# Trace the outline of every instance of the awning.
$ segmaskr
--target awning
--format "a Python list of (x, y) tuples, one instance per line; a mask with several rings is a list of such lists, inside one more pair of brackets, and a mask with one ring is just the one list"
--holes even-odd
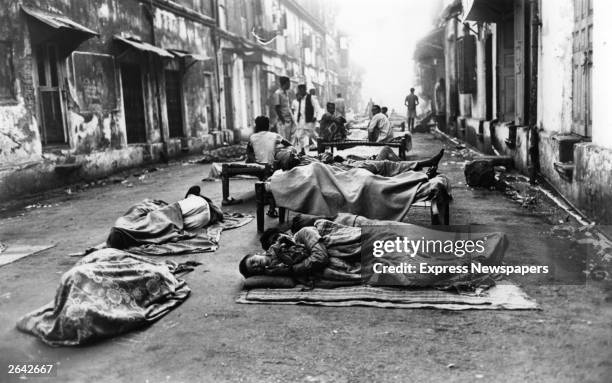
[(488, 22), (496, 22), (501, 18), (503, 14), (513, 10), (513, 4), (512, 0), (462, 0), (462, 4), (464, 12), (463, 15), (463, 22), (467, 21)]
[(95, 36), (99, 36), (98, 33), (60, 14), (56, 14), (26, 7), (22, 5), (21, 9), (29, 18), (30, 36), (33, 44), (37, 44), (49, 41), (57, 42), (62, 55), (67, 55), (78, 47), (83, 42)]
[(118, 35), (114, 35), (114, 39), (132, 47), (133, 48), (143, 52), (147, 52), (156, 54), (161, 57), (170, 58), (176, 57), (171, 53), (166, 50), (145, 42), (137, 40), (131, 37), (122, 37)]
[(182, 59), (189, 59), (197, 61), (204, 61), (211, 60), (212, 58), (199, 54), (187, 52), (179, 50), (173, 49), (167, 49), (167, 51), (168, 51), (176, 57)]
[(198, 62), (202, 62), (204, 65), (204, 71), (214, 71), (214, 65), (215, 67), (214, 59), (200, 54), (197, 54), (174, 49), (167, 49), (174, 57), (179, 59), (184, 60), (186, 70)]

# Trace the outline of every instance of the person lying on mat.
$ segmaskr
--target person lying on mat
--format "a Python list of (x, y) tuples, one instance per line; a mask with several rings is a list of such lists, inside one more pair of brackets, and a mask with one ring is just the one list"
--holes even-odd
[[(389, 221), (372, 220), (348, 214), (342, 214), (332, 221), (325, 219), (317, 219), (312, 226), (302, 227), (292, 236), (275, 229), (268, 229), (262, 236), (260, 240), (265, 253), (247, 255), (240, 261), (239, 270), (245, 278), (259, 275), (276, 276), (289, 276), (303, 283), (309, 284), (316, 280), (344, 282), (367, 283), (374, 280), (367, 278), (368, 270), (372, 270), (372, 262), (383, 260), (389, 265), (414, 264), (426, 263), (430, 266), (464, 266), (469, 263), (478, 262), (489, 265), (501, 264), (507, 243), (504, 235), (500, 233), (470, 234), (470, 238), (475, 241), (484, 237), (484, 251), (473, 257), (459, 257), (453, 254), (419, 251), (415, 255), (399, 252), (389, 252), (382, 258), (362, 258), (362, 245), (367, 246), (377, 240), (384, 240), (398, 236), (391, 231), (370, 232), (369, 238), (363, 239), (361, 226), (402, 226), (402, 232), (409, 231), (419, 238), (444, 238), (442, 232), (415, 225)], [(441, 273), (437, 275), (425, 273), (399, 273), (391, 276), (391, 284), (401, 286), (436, 286), (475, 287), (495, 284), (489, 275), (477, 274)]]
[(183, 231), (190, 232), (195, 232), (205, 227), (224, 220), (223, 212), (209, 199), (200, 194), (201, 190), (199, 186), (191, 186), (183, 199), (174, 204), (169, 205), (162, 201), (148, 200), (131, 208), (128, 212), (117, 220), (111, 230), (107, 240), (107, 246), (118, 249), (123, 249), (149, 243), (162, 243), (181, 236)]
[(201, 190), (199, 186), (192, 186), (188, 190), (184, 199), (178, 201), (183, 218), (183, 228), (188, 231), (194, 231), (209, 225), (223, 220), (223, 213), (221, 209), (214, 205), (214, 203), (208, 198), (201, 195)]

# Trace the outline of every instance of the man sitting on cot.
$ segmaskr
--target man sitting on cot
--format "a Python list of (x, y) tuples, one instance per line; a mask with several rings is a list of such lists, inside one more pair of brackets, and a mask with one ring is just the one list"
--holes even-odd
[(264, 116), (259, 116), (255, 118), (255, 125), (254, 132), (249, 138), (246, 151), (246, 163), (257, 163), (273, 165), (276, 154), (278, 151), (284, 148), (291, 147), (291, 144), (280, 135), (280, 134), (269, 131), (270, 125), (270, 121), (268, 117)]
[[(272, 165), (277, 169), (288, 170), (298, 165), (303, 165), (318, 161), (330, 164), (334, 162), (340, 162), (345, 161), (339, 156), (334, 157), (324, 153), (317, 157), (313, 157), (305, 155), (298, 155), (294, 147), (286, 140), (282, 138), (279, 134), (269, 131), (270, 122), (267, 116), (258, 116), (255, 120), (255, 132), (249, 139), (246, 152), (246, 163), (260, 163)], [(402, 162), (402, 164), (395, 166), (390, 166), (398, 169), (394, 172), (400, 172), (406, 169), (417, 170), (427, 167), (433, 167), (432, 175), (435, 174), (435, 170), (439, 161), (443, 154), (443, 150), (435, 156), (427, 160), (421, 161), (402, 161), (393, 151), (390, 147), (384, 146), (373, 160), (376, 161), (383, 161)], [(371, 161), (368, 161), (360, 166), (368, 166), (376, 174), (386, 175), (383, 170), (376, 170), (376, 164)], [(359, 165), (358, 163), (354, 161), (349, 161), (344, 165), (347, 169)], [(327, 113), (333, 113), (333, 107)], [(385, 166), (381, 162), (378, 167)], [(395, 173), (392, 171), (387, 171), (388, 174)], [(359, 160), (365, 160), (364, 157)]]
[[(300, 228), (294, 235), (286, 234), (277, 229), (269, 229), (261, 236), (260, 240), (265, 253), (249, 254), (242, 259), (238, 269), (245, 278), (261, 275), (270, 276), (288, 276), (303, 284), (312, 285), (322, 281), (331, 284), (335, 282), (375, 284), (380, 281), (371, 273), (373, 262), (383, 262), (388, 266), (408, 264), (417, 265), (424, 263), (430, 266), (464, 266), (470, 263), (481, 263), (487, 265), (500, 265), (507, 245), (505, 237), (502, 233), (480, 233), (462, 234), (474, 242), (485, 239), (482, 243), (482, 249), (474, 254), (459, 256), (454, 253), (447, 253), (434, 249), (422, 249), (409, 255), (405, 252), (397, 251), (387, 252), (383, 258), (364, 257), (362, 250), (368, 253), (374, 241), (384, 241), (398, 237), (392, 227), (398, 228), (402, 233), (409, 232), (416, 238), (447, 239), (449, 234), (414, 225), (390, 221), (373, 220), (350, 214), (341, 214), (332, 221), (327, 219), (318, 219), (311, 225)], [(416, 273), (405, 272), (388, 276), (384, 283), (397, 286), (412, 287), (474, 288), (484, 286), (492, 286), (495, 282), (486, 274), (455, 274), (448, 272), (438, 274)], [(373, 226), (385, 227), (379, 230), (370, 230), (362, 233), (362, 227)]]

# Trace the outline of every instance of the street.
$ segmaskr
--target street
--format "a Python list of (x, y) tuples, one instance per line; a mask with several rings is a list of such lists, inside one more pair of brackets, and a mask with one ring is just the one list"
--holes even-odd
[[(244, 254), (259, 249), (255, 222), (223, 233), (218, 252), (168, 258), (180, 261), (193, 260), (203, 263), (184, 277), (192, 291), (188, 300), (149, 328), (83, 347), (50, 348), (35, 337), (19, 332), (14, 325), (21, 316), (52, 300), (60, 278), (79, 258), (69, 255), (104, 241), (113, 222), (133, 204), (147, 197), (172, 202), (182, 198), (190, 185), (201, 185), (202, 194), (221, 204), (221, 182), (202, 182), (211, 166), (180, 161), (164, 165), (148, 165), (158, 170), (144, 173), (136, 168), (124, 174), (128, 182), (107, 179), (104, 184), (56, 189), (39, 197), (16, 201), (0, 212), (0, 241), (36, 245), (56, 244), (53, 248), (0, 267), (0, 360), (4, 366), (7, 362), (44, 361), (58, 362), (57, 377), (40, 381), (80, 382), (85, 381), (181, 382), (200, 381), (289, 382), (389, 382), (428, 381), (435, 375), (436, 381), (483, 382), (519, 381), (542, 382), (603, 382), (612, 373), (612, 307), (603, 284), (587, 279), (587, 284), (565, 285), (522, 282), (522, 288), (541, 305), (541, 310), (519, 311), (470, 310), (460, 311), (322, 307), (293, 305), (243, 305), (233, 302), (242, 286), (237, 264)], [(453, 144), (426, 133), (416, 133), (409, 159), (424, 158), (446, 147), (439, 171), (451, 178), (452, 189), (451, 224), (504, 225), (509, 231), (510, 245), (505, 258), (506, 263), (544, 263), (571, 268), (571, 262), (541, 248), (554, 249), (563, 243), (548, 231), (560, 221), (572, 226), (574, 218), (545, 198), (538, 198), (536, 205), (526, 207), (497, 191), (466, 187), (460, 152)], [(232, 195), (246, 202), (223, 209), (255, 214), (253, 179), (233, 179), (230, 184)], [(429, 210), (415, 207), (408, 222), (429, 225)], [(267, 228), (274, 222), (267, 217)]]

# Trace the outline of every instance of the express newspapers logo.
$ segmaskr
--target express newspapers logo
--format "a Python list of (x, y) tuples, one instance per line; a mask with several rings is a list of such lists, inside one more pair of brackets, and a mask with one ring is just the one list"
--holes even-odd
[[(505, 265), (496, 263), (495, 252), (499, 253), (498, 243), (488, 244), (490, 236), (484, 235), (477, 239), (427, 239), (423, 236), (417, 240), (406, 236), (398, 236), (394, 239), (378, 240), (373, 240), (371, 255), (375, 260), (372, 264), (372, 273), (377, 274), (429, 274), (433, 275), (452, 274), (502, 274), (507, 275), (546, 274), (550, 271), (548, 265)], [(499, 237), (494, 236), (497, 243)]]

